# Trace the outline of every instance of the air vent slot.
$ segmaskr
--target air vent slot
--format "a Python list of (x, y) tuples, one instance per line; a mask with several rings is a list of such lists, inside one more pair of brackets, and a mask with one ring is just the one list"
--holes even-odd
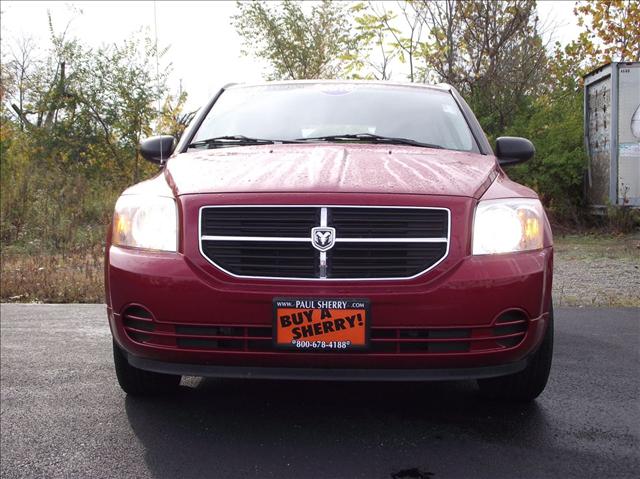
[(122, 314), (122, 320), (126, 334), (134, 341), (142, 343), (149, 341), (152, 337), (149, 333), (155, 331), (155, 324), (151, 313), (142, 306), (135, 305), (127, 308)]
[(497, 319), (493, 331), (493, 335), (502, 338), (495, 340), (498, 344), (504, 347), (513, 347), (519, 344), (524, 338), (528, 328), (528, 318), (522, 311), (516, 310), (512, 310), (504, 313)]

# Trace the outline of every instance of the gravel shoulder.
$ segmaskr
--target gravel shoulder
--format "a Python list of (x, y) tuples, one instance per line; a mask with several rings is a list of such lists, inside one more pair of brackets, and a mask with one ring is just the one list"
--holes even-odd
[(640, 306), (640, 233), (635, 235), (615, 236), (606, 236), (574, 235), (554, 238), (555, 246), (554, 269), (554, 300), (557, 306), (617, 306), (636, 307)]

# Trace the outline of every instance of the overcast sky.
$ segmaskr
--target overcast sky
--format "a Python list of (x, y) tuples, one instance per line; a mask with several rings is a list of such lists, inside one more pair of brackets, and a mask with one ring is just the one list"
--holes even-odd
[[(222, 1), (214, 2), (187, 2), (157, 1), (155, 7), (158, 41), (160, 46), (171, 46), (166, 59), (174, 65), (170, 81), (171, 88), (176, 92), (180, 84), (189, 94), (188, 108), (197, 108), (225, 83), (259, 81), (262, 77), (264, 66), (253, 59), (241, 55), (241, 42), (231, 23), (231, 17), (236, 11), (235, 2)], [(119, 42), (144, 28), (149, 28), (150, 35), (154, 35), (154, 2), (28, 2), (3, 0), (1, 24), (2, 45), (5, 49), (15, 37), (31, 36), (44, 48), (48, 46), (47, 10), (51, 11), (56, 29), (60, 30), (72, 19), (69, 33), (91, 46)], [(579, 31), (572, 13), (575, 1), (538, 1), (539, 16), (544, 25), (554, 27), (551, 40), (565, 43), (576, 37)]]

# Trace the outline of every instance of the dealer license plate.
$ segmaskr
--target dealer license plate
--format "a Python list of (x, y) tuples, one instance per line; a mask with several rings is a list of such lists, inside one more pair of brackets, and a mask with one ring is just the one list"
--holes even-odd
[(369, 319), (369, 301), (364, 299), (325, 299), (293, 298), (275, 298), (273, 302), (274, 308), (274, 342), (277, 347), (302, 350), (320, 350), (337, 352), (341, 351), (366, 348), (368, 343)]

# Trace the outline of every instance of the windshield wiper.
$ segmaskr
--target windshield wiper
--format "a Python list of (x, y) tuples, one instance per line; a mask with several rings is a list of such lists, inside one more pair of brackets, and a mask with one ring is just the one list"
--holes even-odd
[(205, 146), (209, 147), (224, 146), (241, 146), (246, 145), (269, 144), (292, 143), (298, 143), (301, 141), (293, 140), (278, 140), (253, 138), (242, 135), (226, 135), (228, 136), (223, 136), (211, 138), (190, 143), (187, 147), (194, 148)]
[(347, 141), (351, 140), (368, 141), (375, 143), (400, 144), (439, 149), (443, 149), (442, 146), (433, 144), (425, 143), (410, 139), (407, 138), (383, 136), (369, 133), (359, 133), (357, 134), (347, 134), (312, 137), (298, 139), (297, 141)]

